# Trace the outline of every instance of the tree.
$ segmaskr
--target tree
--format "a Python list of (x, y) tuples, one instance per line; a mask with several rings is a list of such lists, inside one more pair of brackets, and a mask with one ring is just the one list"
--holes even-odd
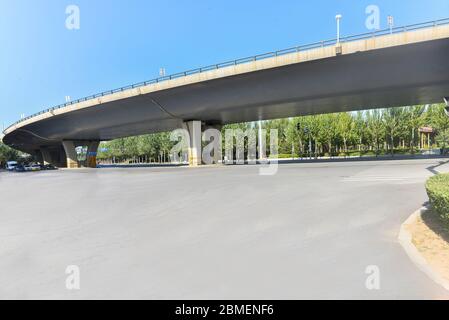
[(401, 119), (403, 115), (403, 108), (390, 108), (383, 111), (383, 117), (385, 125), (385, 129), (388, 136), (391, 155), (394, 155), (395, 139), (400, 133), (401, 123)]
[[(306, 134), (310, 144), (310, 148), (312, 147), (313, 141), (314, 143), (314, 152), (315, 158), (318, 157), (318, 148), (320, 132), (322, 127), (322, 118), (316, 115), (312, 115), (314, 116), (309, 116), (305, 117), (304, 126), (305, 124), (305, 129), (307, 130)], [(309, 153), (312, 153), (312, 150), (309, 150)], [(308, 155), (311, 156), (311, 154)]]
[(275, 119), (277, 120), (272, 120), (266, 121), (265, 126), (267, 130), (267, 137), (270, 137), (270, 130), (275, 129), (279, 130), (278, 131), (278, 152), (281, 154), (286, 154), (291, 152), (291, 144), (287, 144), (287, 131), (288, 127), (289, 119)]
[(20, 153), (17, 151), (0, 142), (0, 167), (4, 167), (5, 166), (7, 161), (18, 161), (20, 158)]
[(428, 107), (428, 110), (426, 114), (427, 120), (426, 122), (431, 126), (437, 131), (444, 131), (448, 129), (449, 129), (449, 118), (446, 113), (445, 110), (445, 106), (442, 104), (436, 104), (438, 105), (433, 105)]
[[(338, 135), (337, 130), (337, 125), (339, 115), (335, 114), (327, 114), (323, 115), (316, 116), (319, 123), (319, 129), (318, 134), (319, 140), (322, 146), (326, 146), (329, 156), (333, 155), (333, 151), (334, 143)], [(324, 149), (323, 152), (324, 154)]]
[(366, 114), (362, 111), (358, 111), (356, 114), (354, 121), (353, 131), (354, 133), (354, 137), (356, 138), (358, 150), (360, 154), (361, 157), (362, 155), (362, 148), (363, 142), (366, 136), (368, 135), (366, 131), (367, 131), (367, 123), (365, 115)]
[(292, 119), (288, 123), (286, 133), (286, 141), (287, 145), (292, 146), (295, 151), (301, 156), (301, 154), (305, 153), (305, 146), (307, 145), (307, 141), (308, 137), (304, 129), (306, 125), (305, 117), (297, 117)]
[(345, 156), (347, 155), (348, 151), (348, 141), (354, 133), (355, 123), (353, 118), (351, 114), (347, 113), (342, 113), (338, 115), (337, 122), (338, 133), (342, 139), (344, 148)]
[(408, 112), (407, 123), (409, 130), (410, 134), (411, 132), (410, 139), (410, 143), (411, 153), (414, 154), (415, 150), (415, 143), (416, 137), (420, 136), (419, 135), (418, 132), (419, 128), (423, 125), (424, 121), (424, 119), (423, 115), (425, 111), (425, 106), (413, 106), (406, 109)]
[(449, 129), (445, 129), (445, 130), (439, 132), (437, 136), (436, 137), (436, 141), (438, 145), (442, 150), (442, 153), (445, 154), (446, 152), (446, 148), (449, 144)]
[[(291, 154), (290, 153), (308, 154), (310, 141), (311, 152), (317, 157), (328, 153), (332, 155), (344, 151), (346, 156), (352, 149), (358, 149), (362, 157), (362, 150), (375, 150), (376, 157), (384, 150), (393, 153), (396, 146), (408, 146), (414, 154), (418, 135), (418, 131), (421, 126), (432, 126), (437, 133), (439, 145), (449, 145), (445, 140), (446, 132), (449, 128), (449, 118), (446, 114), (443, 105), (421, 106), (417, 106), (383, 109), (378, 109), (348, 113), (312, 115), (287, 119), (280, 119), (263, 121), (263, 128), (267, 130), (267, 141), (270, 135), (270, 130), (278, 129), (279, 153)], [(147, 159), (165, 161), (175, 142), (171, 142), (168, 132), (153, 134), (149, 134), (136, 137), (123, 138), (103, 143), (104, 152), (100, 150), (99, 159), (113, 159), (120, 161), (131, 158), (140, 157)], [(253, 123), (244, 123), (230, 124), (223, 126), (222, 133), (227, 129), (239, 129), (244, 132), (249, 129), (257, 130), (257, 124)], [(225, 148), (225, 134), (222, 134), (223, 140), (223, 144)], [(248, 150), (247, 143), (245, 143), (245, 154)], [(386, 144), (385, 149), (382, 144)]]
[(385, 130), (385, 127), (383, 121), (382, 115), (382, 111), (378, 110), (372, 110), (367, 113), (368, 117), (367, 121), (368, 123), (368, 130), (370, 138), (370, 142), (371, 146), (373, 146), (376, 151), (376, 156), (380, 155), (379, 154), (380, 148), (380, 144), (382, 143)]

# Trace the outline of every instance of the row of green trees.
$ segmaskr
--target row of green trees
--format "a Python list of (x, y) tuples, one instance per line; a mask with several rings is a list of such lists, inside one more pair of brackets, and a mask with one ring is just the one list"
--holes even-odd
[(7, 161), (17, 161), (21, 158), (19, 152), (9, 147), (1, 142), (0, 143), (0, 168), (4, 168), (5, 166)]
[[(281, 156), (314, 156), (371, 155), (402, 153), (415, 153), (420, 151), (423, 147), (419, 129), (423, 127), (432, 127), (435, 133), (432, 135), (431, 146), (425, 145), (426, 148), (435, 147), (444, 149), (449, 146), (449, 118), (445, 112), (444, 105), (431, 105), (427, 106), (417, 106), (371, 110), (347, 113), (326, 114), (265, 121), (261, 124), (267, 131), (267, 138), (271, 129), (278, 129), (279, 146), (278, 150)], [(99, 160), (119, 163), (124, 162), (169, 162), (171, 150), (174, 144), (170, 139), (170, 133), (160, 133), (124, 138), (102, 143), (98, 155)], [(7, 161), (22, 159), (21, 154), (0, 142), (0, 166), (3, 167)], [(223, 140), (225, 136), (224, 129), (257, 129), (257, 123), (242, 123), (223, 126)]]
[[(433, 105), (431, 106), (418, 106), (371, 110), (347, 113), (330, 114), (302, 117), (286, 120), (275, 120), (268, 123), (269, 127), (277, 128), (281, 134), (280, 153), (290, 153), (292, 149), (304, 153), (309, 152), (311, 144), (313, 155), (331, 155), (364, 154), (403, 153), (414, 153), (420, 148), (440, 147), (445, 148), (448, 143), (449, 118), (446, 114), (443, 105)], [(434, 131), (429, 146), (426, 138), (425, 147), (421, 140), (419, 129), (423, 127), (432, 127)]]
[[(328, 114), (264, 121), (262, 125), (267, 131), (267, 138), (271, 129), (278, 129), (279, 145), (278, 151), (283, 156), (317, 156), (366, 155), (373, 155), (403, 153), (415, 153), (424, 148), (419, 130), (423, 127), (432, 127), (434, 131), (430, 146), (426, 143), (425, 148), (435, 147), (444, 148), (449, 145), (449, 118), (446, 114), (443, 105), (430, 105), (428, 106), (417, 106), (371, 110), (347, 113)], [(98, 158), (102, 161), (110, 161), (121, 162), (125, 161), (148, 162), (168, 162), (170, 153), (174, 143), (170, 141), (170, 133), (155, 134), (124, 138), (102, 143)], [(257, 129), (257, 123), (243, 123), (223, 126), (223, 139), (225, 129)]]
[(99, 148), (98, 156), (98, 160), (103, 161), (110, 161), (116, 163), (125, 162), (123, 161), (134, 162), (169, 162), (169, 155), (174, 143), (170, 139), (170, 133), (164, 132), (163, 133), (151, 134), (117, 139), (107, 142), (102, 142)]

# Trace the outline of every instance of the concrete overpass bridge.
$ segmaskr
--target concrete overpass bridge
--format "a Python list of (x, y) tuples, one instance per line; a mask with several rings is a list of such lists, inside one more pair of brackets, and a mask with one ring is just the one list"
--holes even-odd
[[(4, 131), (4, 143), (19, 150), (40, 156), (42, 160), (59, 166), (78, 167), (75, 149), (79, 145), (87, 146), (89, 156), (85, 165), (90, 166), (95, 165), (95, 156), (99, 142), (123, 137), (171, 130), (185, 126), (191, 132), (191, 146), (201, 146), (201, 127), (206, 126), (218, 126), (231, 123), (356, 110), (442, 102), (449, 94), (449, 19), (436, 21), (341, 38), (340, 42), (330, 40), (227, 62), (184, 72), (97, 94), (48, 109), (14, 123)], [(190, 161), (193, 166), (199, 164), (201, 151), (196, 148)]]

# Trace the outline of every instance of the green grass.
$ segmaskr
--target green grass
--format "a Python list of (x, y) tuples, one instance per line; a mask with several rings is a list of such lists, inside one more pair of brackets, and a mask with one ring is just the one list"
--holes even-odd
[(430, 201), (432, 207), (439, 215), (445, 222), (449, 222), (449, 174), (439, 174), (429, 179), (426, 184), (426, 188)]

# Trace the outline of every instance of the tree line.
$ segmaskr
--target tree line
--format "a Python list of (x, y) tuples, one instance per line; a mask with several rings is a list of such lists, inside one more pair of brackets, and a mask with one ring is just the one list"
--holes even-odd
[[(377, 109), (354, 112), (305, 116), (292, 118), (263, 121), (262, 126), (267, 132), (267, 138), (271, 129), (277, 129), (279, 142), (278, 151), (281, 157), (357, 156), (391, 154), (412, 154), (420, 152), (422, 149), (439, 148), (445, 149), (449, 144), (449, 119), (442, 104), (424, 105), (383, 109)], [(170, 139), (170, 133), (152, 134), (118, 139), (101, 143), (98, 157), (99, 161), (124, 162), (169, 162), (171, 150), (174, 144)], [(224, 140), (226, 129), (238, 129), (245, 130), (258, 128), (257, 123), (251, 122), (223, 126), (222, 135)], [(423, 126), (433, 128), (433, 133), (426, 137), (424, 144), (420, 130)]]
[[(286, 119), (269, 120), (261, 122), (263, 129), (267, 130), (267, 138), (271, 129), (277, 129), (279, 142), (278, 151), (281, 157), (293, 157), (350, 156), (379, 155), (386, 154), (412, 154), (420, 152), (424, 149), (437, 148), (444, 149), (449, 146), (449, 119), (442, 104), (382, 109), (378, 109), (354, 112), (305, 116)], [(175, 142), (170, 141), (170, 132), (123, 138), (101, 143), (98, 154), (98, 159), (102, 162), (112, 162), (116, 163), (129, 162), (170, 162), (170, 153)], [(0, 142), (0, 165), (4, 166), (7, 161), (22, 159), (23, 155)], [(222, 134), (224, 140), (226, 129), (257, 130), (257, 122), (223, 125)], [(426, 137), (424, 143), (419, 129), (424, 127), (431, 127), (434, 131), (430, 137), (430, 146)]]
[(21, 155), (18, 151), (11, 148), (1, 142), (0, 143), (0, 169), (5, 167), (7, 161), (17, 161), (21, 159)]

